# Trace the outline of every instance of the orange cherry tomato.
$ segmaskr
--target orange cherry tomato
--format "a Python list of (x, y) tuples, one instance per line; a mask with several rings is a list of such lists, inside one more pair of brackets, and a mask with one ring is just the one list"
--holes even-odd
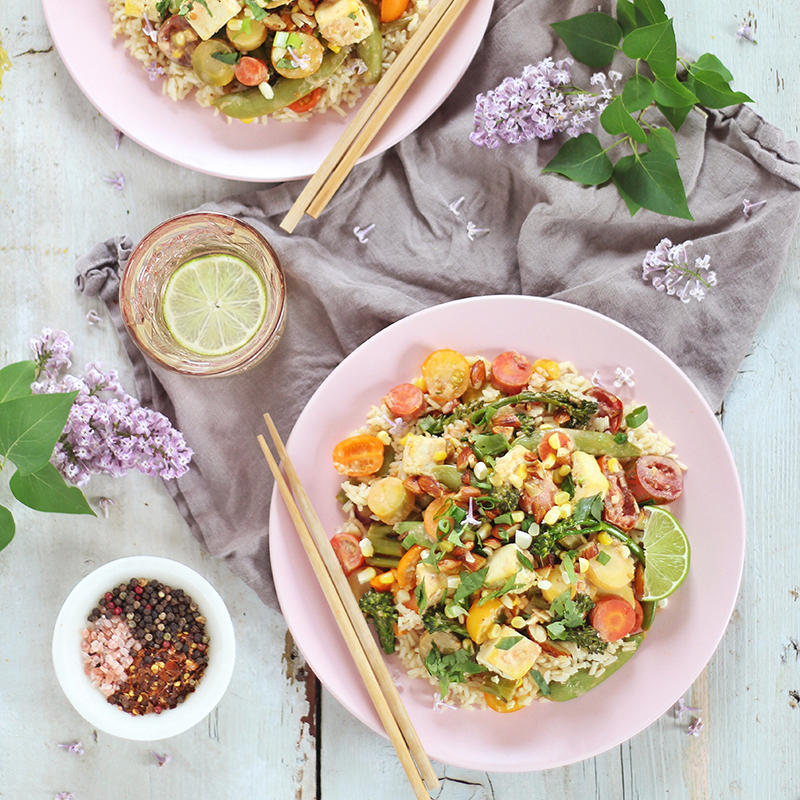
[(481, 603), (480, 598), (474, 601), (469, 610), (466, 620), (466, 628), (471, 639), (477, 644), (482, 644), (489, 638), (489, 634), (492, 628), (497, 622), (504, 607), (499, 598), (494, 598)]
[(342, 567), (345, 574), (349, 574), (364, 563), (364, 557), (360, 547), (359, 540), (355, 535), (348, 533), (340, 533), (333, 536), (330, 541), (336, 555)]
[(342, 474), (354, 477), (371, 475), (375, 473), (381, 468), (384, 458), (384, 444), (375, 436), (368, 434), (360, 434), (348, 438), (338, 443), (333, 450), (333, 460), (335, 469)]
[(490, 693), (486, 692), (484, 695), (486, 702), (490, 709), (499, 713), (512, 713), (526, 707), (513, 698), (507, 703), (501, 699)]
[(303, 113), (312, 110), (318, 103), (322, 93), (322, 87), (317, 87), (312, 91), (293, 103), (288, 105), (288, 108), (297, 113)]
[(421, 558), (421, 554), (424, 549), (421, 545), (415, 544), (401, 557), (397, 567), (397, 583), (400, 589), (404, 589), (408, 591), (413, 590), (416, 585), (416, 567)]
[(450, 349), (443, 349), (432, 352), (424, 361), (421, 368), (422, 375), (425, 382), (428, 394), (438, 403), (444, 404), (461, 396), (470, 386), (470, 365), (462, 354)]
[(242, 56), (236, 64), (234, 69), (236, 79), (245, 86), (256, 86), (269, 78), (269, 71), (265, 62), (257, 58), (250, 56)]
[(443, 521), (449, 522), (451, 531), (454, 524), (453, 518), (443, 512), (452, 502), (451, 498), (443, 495), (434, 499), (426, 508), (423, 514), (423, 522), (427, 536), (432, 540), (432, 544), (438, 541), (442, 536), (439, 530), (439, 523)]
[(405, 11), (408, 4), (408, 0), (381, 0), (380, 5), (380, 21), (383, 23), (393, 21), (399, 18)]
[(607, 642), (615, 642), (630, 634), (634, 629), (636, 622), (636, 613), (628, 601), (620, 597), (611, 596), (599, 599), (590, 613), (590, 623), (597, 631), (601, 639)]

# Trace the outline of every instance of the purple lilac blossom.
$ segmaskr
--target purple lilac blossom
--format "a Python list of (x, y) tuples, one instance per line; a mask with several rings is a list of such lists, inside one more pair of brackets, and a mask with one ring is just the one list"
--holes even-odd
[(674, 707), (673, 712), (676, 719), (680, 720), (683, 714), (687, 712), (699, 712), (700, 709), (686, 705), (683, 696), (678, 701)]
[(756, 202), (752, 203), (747, 199), (743, 199), (743, 208), (742, 212), (747, 220), (750, 218), (752, 212), (757, 210), (766, 204), (767, 200), (763, 200)]
[(80, 487), (85, 486), (92, 474), (124, 475), (133, 468), (149, 476), (159, 476), (165, 479), (177, 478), (186, 473), (193, 453), (182, 436), (162, 413), (141, 407), (138, 400), (126, 393), (115, 370), (104, 372), (99, 364), (86, 364), (84, 376), (78, 377), (67, 374), (59, 379), (59, 372), (70, 364), (68, 356), (73, 346), (66, 334), (45, 329), (40, 337), (31, 340), (31, 345), (43, 367), (44, 376), (31, 386), (33, 393), (42, 394), (74, 391), (78, 393), (72, 406), (63, 432), (54, 450), (53, 463), (66, 480)]
[(61, 792), (56, 795), (54, 800), (75, 800), (75, 795), (71, 792)]
[(483, 236), (489, 233), (491, 229), (485, 228), (478, 228), (473, 222), (469, 221), (467, 223), (467, 234), (470, 241), (474, 241), (477, 237)]
[(700, 302), (705, 296), (707, 289), (715, 285), (717, 281), (715, 273), (709, 269), (710, 258), (708, 254), (695, 260), (694, 267), (689, 266), (687, 250), (693, 243), (689, 241), (673, 246), (669, 239), (663, 238), (654, 251), (648, 251), (643, 262), (642, 279), (651, 281), (657, 291), (665, 291), (669, 295), (676, 295), (683, 303), (689, 303), (693, 297)]
[(83, 746), (81, 741), (76, 741), (71, 743), (58, 744), (59, 747), (66, 750), (70, 753), (79, 755), (83, 755), (84, 751)]
[(573, 59), (566, 59), (556, 62), (549, 57), (535, 65), (527, 65), (519, 78), (507, 77), (497, 88), (477, 97), (474, 117), (475, 129), (469, 138), (475, 145), (497, 148), (502, 140), (510, 144), (539, 138), (545, 140), (564, 130), (574, 138), (586, 132), (590, 123), (597, 117), (613, 98), (614, 88), (621, 77), (620, 73), (608, 73), (613, 85), (608, 86), (606, 74), (596, 73), (591, 80), (593, 85), (602, 87), (599, 95), (583, 92), (573, 86), (569, 69)]
[(121, 191), (125, 188), (125, 180), (123, 175), (118, 171), (115, 177), (104, 177), (103, 180), (107, 183), (114, 187), (116, 190)]
[(736, 37), (737, 41), (745, 39), (754, 43), (757, 43), (753, 36), (753, 30), (751, 25), (743, 23), (739, 28), (736, 33)]
[(123, 135), (121, 130), (114, 128), (115, 144), (115, 149), (119, 149)]
[(695, 737), (699, 736), (704, 726), (702, 718), (698, 717), (691, 722), (686, 731), (687, 735)]
[(628, 367), (623, 370), (620, 366), (615, 369), (615, 379), (612, 384), (616, 387), (619, 388), (625, 385), (632, 387), (636, 384), (633, 378), (633, 368)]
[(148, 76), (151, 82), (155, 81), (159, 76), (164, 74), (163, 68), (155, 61), (151, 61), (145, 68), (146, 73)]
[(459, 209), (465, 200), (465, 196), (460, 196), (457, 200), (453, 202), (448, 205), (448, 209), (456, 216), (460, 216), (460, 211)]
[(368, 243), (368, 235), (375, 227), (375, 223), (369, 225), (363, 229), (357, 226), (352, 231), (361, 243)]
[(157, 764), (159, 769), (171, 762), (172, 758), (169, 754), (160, 754), (153, 750), (151, 750), (150, 753), (153, 757)]

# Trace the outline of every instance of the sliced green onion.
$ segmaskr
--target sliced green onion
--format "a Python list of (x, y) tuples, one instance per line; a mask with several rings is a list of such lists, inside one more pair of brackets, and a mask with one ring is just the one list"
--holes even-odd
[(275, 34), (273, 42), (274, 47), (282, 48), (286, 48), (289, 37), (288, 33), (284, 31), (280, 31)]
[(646, 406), (642, 405), (632, 410), (625, 418), (626, 423), (629, 428), (637, 428), (647, 421), (648, 417), (648, 410)]

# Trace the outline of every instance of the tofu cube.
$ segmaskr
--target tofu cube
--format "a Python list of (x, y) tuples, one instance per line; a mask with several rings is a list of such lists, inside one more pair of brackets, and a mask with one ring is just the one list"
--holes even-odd
[(403, 454), (403, 468), (406, 476), (432, 475), (432, 468), (438, 464), (435, 458), (436, 454), (446, 450), (446, 441), (441, 437), (435, 437), (412, 434), (407, 438)]
[(320, 35), (332, 45), (342, 47), (360, 42), (372, 33), (374, 25), (368, 11), (361, 0), (323, 0), (316, 7), (314, 14), (320, 31)]
[(416, 572), (417, 585), (424, 583), (425, 589), (426, 607), (432, 607), (438, 605), (444, 597), (447, 590), (447, 575), (438, 571), (433, 565), (422, 563), (417, 563)]
[(505, 484), (512, 483), (511, 476), (515, 475), (522, 481), (527, 474), (526, 459), (526, 454), (530, 452), (525, 448), (519, 445), (515, 445), (510, 451), (498, 459), (495, 464), (495, 475)]
[(534, 664), (541, 651), (540, 646), (520, 633), (510, 626), (503, 626), (499, 637), (491, 639), (482, 645), (476, 657), (477, 662), (503, 677), (510, 680), (519, 681), (526, 675)]
[(517, 544), (512, 542), (501, 547), (492, 553), (487, 562), (488, 571), (484, 583), (485, 588), (498, 589), (504, 586), (512, 577), (514, 578), (515, 592), (523, 592), (535, 584), (538, 579), (536, 573), (523, 566), (520, 560), (520, 553), (530, 561), (531, 555), (520, 548)]
[(186, 20), (197, 33), (202, 40), (208, 40), (231, 19), (240, 13), (243, 5), (237, 0), (206, 0), (202, 2), (195, 0), (190, 10), (186, 16)]

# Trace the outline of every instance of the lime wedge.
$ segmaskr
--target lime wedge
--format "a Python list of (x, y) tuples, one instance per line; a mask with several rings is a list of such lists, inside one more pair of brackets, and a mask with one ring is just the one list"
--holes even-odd
[(644, 596), (641, 600), (654, 601), (666, 598), (678, 588), (688, 573), (690, 561), (690, 547), (688, 539), (675, 517), (659, 506), (654, 506), (650, 512), (645, 525), (642, 543), (645, 551)]
[(195, 258), (181, 265), (170, 278), (164, 291), (163, 310), (165, 324), (176, 341), (189, 350), (203, 356), (220, 356), (232, 353), (249, 342), (262, 325), (266, 314), (267, 301), (265, 284), (256, 271), (240, 258), (229, 254), (212, 254)]

